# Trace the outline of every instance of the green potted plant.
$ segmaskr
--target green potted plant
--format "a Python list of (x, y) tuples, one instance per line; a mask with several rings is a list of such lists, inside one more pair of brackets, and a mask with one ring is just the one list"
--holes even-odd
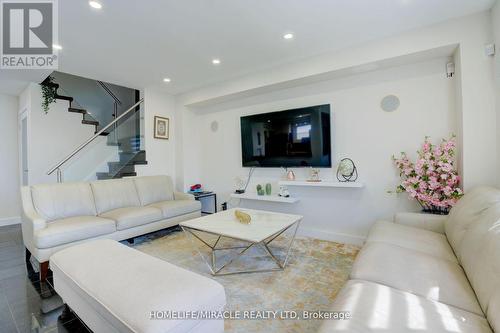
[(54, 103), (56, 101), (57, 89), (53, 84), (54, 84), (54, 78), (51, 76), (49, 76), (40, 84), (42, 93), (42, 108), (46, 115), (48, 113), (50, 107), (50, 104)]

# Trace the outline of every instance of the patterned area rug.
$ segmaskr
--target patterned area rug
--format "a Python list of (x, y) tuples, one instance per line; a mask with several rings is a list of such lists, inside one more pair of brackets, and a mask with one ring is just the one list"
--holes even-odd
[[(307, 238), (297, 238), (293, 244), (287, 268), (283, 271), (219, 276), (213, 277), (194, 246), (198, 244), (179, 230), (169, 230), (137, 238), (133, 248), (184, 268), (211, 278), (222, 284), (225, 288), (227, 300), (226, 310), (243, 311), (261, 310), (308, 311), (328, 311), (330, 306), (338, 292), (346, 282), (354, 260), (360, 248), (355, 246)], [(317, 320), (291, 320), (268, 319), (264, 320), (225, 320), (225, 332), (237, 333), (264, 332), (316, 332), (321, 322)], [(259, 248), (250, 251), (233, 265), (238, 269), (256, 265), (273, 267), (273, 262), (264, 256)], [(286, 238), (275, 243), (272, 249), (279, 257), (285, 258)], [(221, 266), (230, 257), (232, 253), (226, 253), (217, 258)], [(208, 254), (207, 248), (200, 247), (203, 256)], [(231, 241), (225, 240), (224, 246), (236, 245)]]

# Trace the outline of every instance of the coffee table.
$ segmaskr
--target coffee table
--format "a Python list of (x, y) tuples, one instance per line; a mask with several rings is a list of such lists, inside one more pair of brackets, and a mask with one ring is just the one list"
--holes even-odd
[[(223, 275), (243, 273), (266, 272), (280, 270), (284, 270), (287, 264), (291, 248), (301, 221), (303, 217), (299, 215), (284, 214), (258, 210), (242, 209), (237, 209), (250, 215), (251, 219), (250, 224), (244, 224), (239, 222), (235, 216), (235, 208), (210, 215), (186, 221), (180, 223), (181, 228), (190, 238), (197, 240), (210, 249), (211, 259), (209, 263), (197, 248), (199, 254), (211, 270), (212, 275)], [(272, 259), (277, 266), (273, 268), (229, 271), (226, 269), (237, 259), (247, 252), (251, 247), (260, 247), (264, 249), (268, 257)], [(291, 228), (293, 231), (293, 235), (289, 241), (285, 251), (285, 257), (281, 261), (268, 245)], [(237, 254), (233, 256), (221, 267), (217, 268), (217, 252), (227, 250), (232, 250), (238, 248)], [(222, 238), (227, 238), (238, 241), (243, 242), (244, 246), (218, 247)], [(200, 234), (204, 233), (215, 236), (216, 240), (212, 243)]]

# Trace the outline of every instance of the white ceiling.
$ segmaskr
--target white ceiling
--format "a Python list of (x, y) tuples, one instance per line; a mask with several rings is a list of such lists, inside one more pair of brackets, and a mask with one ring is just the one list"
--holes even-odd
[[(274, 66), (383, 37), (490, 8), (495, 0), (253, 0), (101, 0), (102, 10), (91, 9), (87, 0), (59, 0), (59, 43), (64, 47), (60, 54), (60, 71), (138, 88), (157, 86), (172, 94), (177, 94), (262, 70), (270, 70)], [(17, 94), (26, 82), (40, 80), (41, 71), (0, 71), (0, 92)], [(286, 32), (293, 32), (296, 37), (288, 42), (281, 37)], [(222, 64), (214, 67), (210, 62), (214, 58), (221, 58)], [(164, 77), (172, 78), (172, 82), (168, 84), (161, 82)]]

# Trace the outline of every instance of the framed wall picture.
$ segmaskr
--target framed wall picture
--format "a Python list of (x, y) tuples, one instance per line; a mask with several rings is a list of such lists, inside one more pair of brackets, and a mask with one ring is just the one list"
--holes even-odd
[(162, 117), (158, 116), (154, 116), (154, 138), (160, 139), (164, 139), (168, 140), (169, 138), (169, 118)]

